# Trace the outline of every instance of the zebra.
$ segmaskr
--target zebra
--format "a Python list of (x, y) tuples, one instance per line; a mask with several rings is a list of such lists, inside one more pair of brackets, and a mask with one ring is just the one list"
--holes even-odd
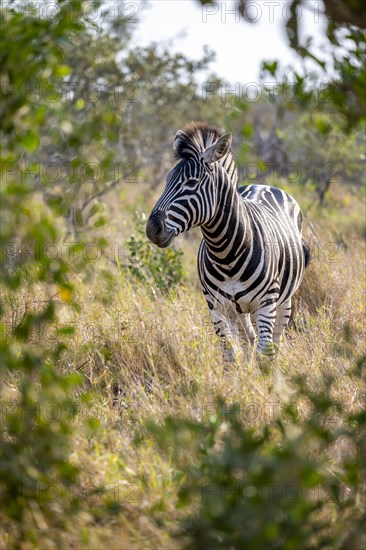
[(252, 184), (238, 188), (238, 173), (232, 151), (232, 134), (223, 133), (215, 127), (201, 122), (193, 122), (176, 134), (174, 141), (175, 158), (179, 162), (168, 172), (165, 189), (153, 208), (146, 225), (146, 234), (149, 240), (159, 247), (167, 247), (176, 236), (200, 225), (203, 237), (198, 252), (198, 273), (213, 325), (220, 341), (224, 360), (230, 363), (236, 359), (231, 339), (234, 331), (245, 345), (254, 345), (257, 331), (256, 355), (267, 363), (275, 358), (281, 336), (290, 319), (292, 297), (302, 281), (305, 269), (310, 259), (310, 249), (303, 239), (301, 231), (302, 217), (299, 205), (289, 194), (274, 186)]

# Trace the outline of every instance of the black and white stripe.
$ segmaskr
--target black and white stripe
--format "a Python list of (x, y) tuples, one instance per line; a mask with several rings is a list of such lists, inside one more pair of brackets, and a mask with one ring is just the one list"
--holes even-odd
[(152, 211), (147, 226), (147, 235), (157, 246), (167, 247), (175, 236), (196, 226), (200, 226), (203, 236), (198, 255), (198, 269), (203, 290), (216, 331), (220, 338), (225, 359), (230, 362), (234, 357), (233, 349), (228, 339), (230, 332), (234, 332), (247, 342), (254, 342), (256, 337), (253, 322), (256, 326), (258, 338), (257, 352), (271, 358), (275, 355), (275, 346), (289, 320), (291, 309), (291, 298), (301, 283), (305, 267), (309, 260), (309, 250), (303, 242), (301, 234), (301, 214), (299, 206), (291, 196), (278, 188), (260, 185), (253, 185), (237, 188), (237, 172), (231, 149), (231, 134), (222, 134), (215, 128), (202, 123), (192, 123), (183, 131), (178, 132), (174, 141), (175, 153), (180, 162), (168, 173), (166, 188)]

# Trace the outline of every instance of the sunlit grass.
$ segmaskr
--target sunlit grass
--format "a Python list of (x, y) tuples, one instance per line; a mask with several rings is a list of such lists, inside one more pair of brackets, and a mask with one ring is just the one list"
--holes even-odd
[[(143, 284), (131, 279), (124, 269), (101, 262), (96, 265), (92, 282), (78, 283), (76, 296), (79, 310), (59, 301), (59, 327), (72, 326), (74, 331), (68, 338), (68, 347), (56, 368), (62, 372), (80, 372), (84, 380), (77, 397), (80, 407), (75, 422), (72, 459), (81, 469), (81, 484), (111, 487), (102, 498), (119, 501), (124, 512), (96, 520), (95, 503), (88, 500), (89, 515), (76, 519), (68, 534), (63, 534), (63, 541), (99, 548), (179, 548), (173, 536), (183, 512), (177, 508), (177, 493), (184, 480), (179, 475), (167, 449), (162, 454), (150, 439), (142, 445), (135, 444), (142, 434), (146, 435), (146, 422), (151, 419), (160, 424), (167, 415), (182, 416), (203, 421), (213, 413), (216, 396), (224, 397), (228, 405), (239, 403), (242, 423), (258, 428), (272, 422), (289, 402), (294, 402), (300, 415), (307, 415), (307, 405), (294, 394), (291, 378), (302, 373), (314, 390), (329, 374), (335, 378), (333, 391), (349, 410), (358, 410), (363, 405), (364, 389), (348, 373), (364, 350), (365, 327), (364, 274), (364, 243), (356, 231), (353, 240), (338, 248), (331, 262), (327, 251), (314, 256), (295, 302), (293, 319), (282, 343), (279, 356), (270, 375), (263, 375), (248, 354), (239, 353), (236, 363), (225, 370), (195, 270), (197, 238), (187, 238), (180, 243), (185, 253), (185, 278), (180, 287), (168, 295), (162, 295), (152, 284)], [(5, 302), (9, 321), (21, 318), (24, 304), (43, 299), (31, 285), (28, 290)], [(312, 232), (323, 238), (336, 238), (336, 221), (331, 214), (328, 220), (313, 221)], [(50, 328), (42, 336), (42, 344), (54, 346), (55, 331)], [(103, 268), (113, 271), (113, 285), (108, 285), (101, 274)], [(347, 449), (339, 447), (329, 459), (336, 463)], [(90, 418), (89, 430), (85, 431), (84, 418)], [(12, 391), (11, 380), (9, 376), (7, 399)]]

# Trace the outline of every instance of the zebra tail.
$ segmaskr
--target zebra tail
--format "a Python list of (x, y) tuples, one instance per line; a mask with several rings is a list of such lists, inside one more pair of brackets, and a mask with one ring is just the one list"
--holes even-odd
[(303, 239), (302, 243), (304, 255), (305, 263), (305, 268), (307, 267), (310, 262), (311, 258), (311, 252), (310, 247)]

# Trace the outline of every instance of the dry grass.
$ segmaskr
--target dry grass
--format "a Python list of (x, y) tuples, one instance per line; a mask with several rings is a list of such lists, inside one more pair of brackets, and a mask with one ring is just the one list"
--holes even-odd
[[(88, 363), (82, 368), (96, 399), (96, 414), (101, 424), (91, 443), (79, 436), (76, 446), (75, 459), (88, 473), (97, 471), (100, 482), (126, 479), (137, 488), (139, 501), (133, 504), (136, 515), (128, 534), (138, 547), (154, 548), (161, 547), (173, 548), (173, 542), (167, 536), (179, 517), (176, 508), (176, 496), (179, 484), (175, 478), (174, 466), (153, 447), (136, 448), (133, 441), (148, 418), (160, 422), (167, 415), (178, 415), (203, 420), (212, 409), (215, 396), (222, 395), (229, 403), (239, 403), (243, 423), (249, 426), (258, 426), (271, 421), (288, 401), (294, 400), (300, 413), (306, 414), (306, 407), (292, 394), (290, 376), (304, 373), (314, 390), (327, 374), (335, 377), (336, 396), (346, 404), (347, 408), (357, 410), (363, 403), (364, 389), (349, 376), (349, 370), (364, 350), (364, 306), (362, 285), (363, 269), (360, 259), (364, 249), (359, 241), (356, 248), (340, 251), (337, 263), (312, 262), (298, 299), (294, 321), (286, 336), (273, 376), (265, 377), (242, 355), (229, 372), (224, 371), (219, 352), (209, 321), (204, 300), (195, 285), (189, 286), (170, 300), (154, 293), (149, 288), (134, 285), (122, 276), (116, 286), (113, 302), (105, 309), (83, 297), (83, 309), (69, 353), (71, 370), (83, 364), (88, 353)], [(82, 335), (86, 326), (93, 328), (90, 341)], [(339, 448), (332, 458), (335, 462), (340, 459)], [(160, 519), (160, 528), (152, 521), (151, 517)], [(103, 292), (102, 288), (95, 288), (96, 294)]]
[[(82, 371), (85, 382), (80, 394), (80, 412), (75, 425), (73, 460), (82, 468), (82, 482), (119, 487), (118, 500), (123, 503), (125, 512), (113, 519), (102, 518), (98, 524), (91, 522), (91, 517), (84, 518), (91, 538), (86, 547), (101, 548), (177, 548), (177, 543), (170, 535), (175, 529), (181, 512), (177, 509), (177, 492), (181, 483), (169, 458), (169, 448), (163, 456), (153, 444), (136, 446), (133, 441), (141, 433), (147, 420), (162, 421), (167, 414), (179, 415), (202, 420), (211, 410), (216, 396), (221, 395), (230, 403), (239, 402), (242, 421), (249, 426), (261, 426), (281, 413), (281, 406), (296, 398), (291, 389), (290, 377), (301, 372), (314, 387), (329, 373), (336, 378), (335, 391), (348, 408), (356, 410), (363, 405), (364, 388), (349, 377), (349, 371), (364, 350), (365, 331), (364, 270), (363, 260), (365, 248), (359, 233), (359, 222), (353, 224), (354, 209), (359, 208), (352, 196), (343, 211), (352, 214), (349, 225), (343, 233), (346, 241), (334, 251), (320, 246), (319, 256), (315, 255), (296, 299), (294, 317), (282, 346), (273, 376), (263, 376), (255, 365), (242, 355), (228, 372), (224, 369), (195, 272), (196, 237), (184, 241), (187, 276), (182, 287), (171, 297), (162, 296), (151, 286), (138, 284), (128, 278), (124, 272), (116, 272), (113, 286), (109, 287), (101, 276), (95, 276), (92, 283), (79, 284), (77, 297), (81, 308), (77, 313), (67, 306), (60, 305), (60, 324), (74, 325), (75, 332), (58, 367), (63, 372)], [(322, 243), (337, 241), (338, 223), (331, 212), (307, 226), (308, 238), (321, 236)], [(9, 315), (19, 315), (20, 304), (26, 298), (20, 295), (12, 304), (8, 303)], [(97, 426), (87, 435), (82, 427), (85, 416), (97, 419)], [(81, 398), (83, 391), (92, 391), (92, 401), (84, 405)], [(34, 288), (28, 291), (27, 302), (39, 296)], [(306, 404), (297, 401), (298, 410), (306, 415)], [(330, 459), (336, 462), (343, 450), (338, 448)], [(104, 267), (98, 263), (96, 273)], [(71, 548), (75, 541), (69, 538)]]

